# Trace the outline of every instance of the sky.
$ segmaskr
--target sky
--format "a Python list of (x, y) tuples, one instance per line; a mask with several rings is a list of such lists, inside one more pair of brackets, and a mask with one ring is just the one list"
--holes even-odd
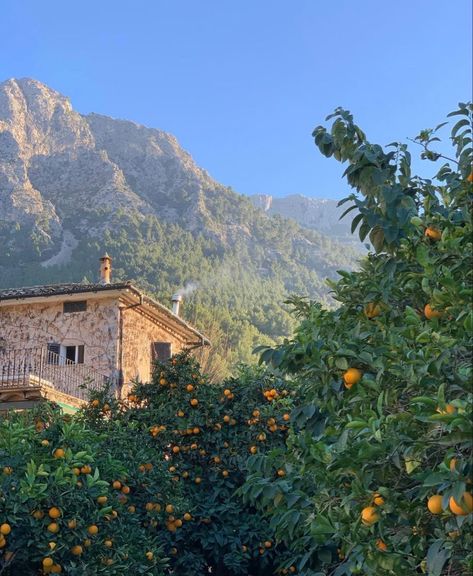
[[(343, 169), (335, 160), (323, 158), (313, 144), (312, 129), (339, 105), (349, 109), (370, 140), (383, 145), (417, 135), (421, 129), (439, 124), (458, 102), (472, 99), (472, 0), (77, 0), (0, 0), (0, 81), (13, 77), (33, 77), (69, 97), (75, 109), (82, 113), (94, 112), (130, 120), (173, 133), (199, 164), (217, 180), (243, 194), (300, 195), (341, 199), (349, 191), (341, 178)], [(430, 177), (432, 168), (423, 164), (417, 168)]]

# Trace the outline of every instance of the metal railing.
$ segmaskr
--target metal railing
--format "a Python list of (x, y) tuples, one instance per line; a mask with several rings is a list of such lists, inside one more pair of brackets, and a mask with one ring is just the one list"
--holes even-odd
[(78, 364), (61, 355), (44, 348), (32, 348), (28, 349), (0, 349), (0, 390), (10, 388), (37, 387), (43, 385), (48, 385), (59, 391), (79, 399), (87, 399), (88, 394), (87, 389), (101, 389), (108, 383), (110, 379), (93, 368), (84, 364)]

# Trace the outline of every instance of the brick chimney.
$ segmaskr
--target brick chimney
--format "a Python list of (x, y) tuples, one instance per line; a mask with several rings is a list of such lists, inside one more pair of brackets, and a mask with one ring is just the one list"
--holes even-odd
[(106, 252), (105, 255), (100, 258), (100, 284), (110, 284), (111, 280), (111, 273), (112, 269), (111, 262), (112, 264), (112, 259)]

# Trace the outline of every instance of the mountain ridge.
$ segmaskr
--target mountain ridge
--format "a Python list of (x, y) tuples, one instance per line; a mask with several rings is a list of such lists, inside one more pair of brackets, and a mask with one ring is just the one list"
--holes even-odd
[(95, 114), (81, 115), (73, 109), (69, 99), (38, 81), (29, 79), (13, 80), (0, 83), (0, 242), (4, 248), (0, 255), (0, 287), (13, 287), (21, 284), (77, 281), (95, 278), (96, 260), (105, 249), (114, 256), (114, 269), (117, 279), (134, 279), (153, 296), (163, 299), (178, 287), (192, 280), (201, 287), (187, 300), (186, 312), (202, 331), (210, 324), (227, 343), (227, 351), (221, 349), (221, 358), (228, 353), (235, 359), (249, 359), (252, 345), (274, 341), (288, 333), (293, 323), (283, 302), (288, 294), (295, 293), (326, 300), (329, 294), (323, 278), (336, 276), (336, 269), (353, 267), (357, 254), (326, 236), (278, 215), (270, 216), (254, 205), (252, 200), (215, 181), (169, 133), (128, 121)]

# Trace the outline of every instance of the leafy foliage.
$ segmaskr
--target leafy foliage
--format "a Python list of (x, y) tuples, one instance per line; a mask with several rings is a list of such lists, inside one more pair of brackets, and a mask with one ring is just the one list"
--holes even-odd
[[(344, 175), (356, 191), (350, 198), (359, 212), (352, 221), (363, 239), (368, 233), (377, 251), (365, 260), (359, 272), (346, 273), (332, 286), (334, 298), (341, 303), (337, 310), (325, 311), (320, 304), (294, 297), (292, 304), (301, 321), (294, 338), (279, 347), (263, 349), (261, 359), (294, 379), (298, 392), (286, 456), (289, 472), (277, 505), (260, 490), (269, 481), (264, 468), (271, 465), (271, 453), (261, 462), (253, 462), (253, 473), (245, 487), (245, 495), (270, 511), (275, 532), (293, 552), (287, 563), (295, 563), (301, 574), (338, 576), (361, 574), (373, 576), (424, 573), (434, 576), (467, 574), (471, 568), (473, 499), (471, 495), (472, 466), (471, 435), (472, 426), (471, 353), (473, 330), (472, 291), (473, 277), (472, 242), (471, 105), (460, 104), (452, 134), (456, 159), (441, 166), (434, 180), (410, 176), (410, 156), (405, 145), (394, 144), (395, 152), (385, 152), (380, 146), (369, 143), (348, 112), (337, 109), (331, 131), (318, 127), (313, 134), (321, 153), (349, 163)], [(418, 138), (427, 160), (439, 160), (443, 155), (431, 152), (432, 131), (425, 131)]]

